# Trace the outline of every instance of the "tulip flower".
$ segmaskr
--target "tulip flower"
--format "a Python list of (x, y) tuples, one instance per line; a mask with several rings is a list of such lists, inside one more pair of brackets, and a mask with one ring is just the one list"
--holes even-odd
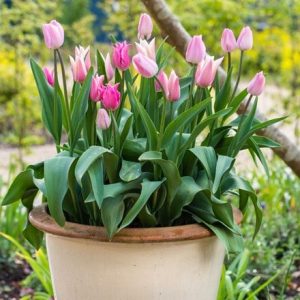
[(112, 110), (112, 111), (116, 110), (119, 106), (120, 105), (121, 95), (118, 89), (119, 84), (112, 85), (108, 84), (103, 88), (102, 93), (102, 103), (105, 109), (106, 108), (108, 110)]
[(75, 57), (78, 56), (82, 57), (84, 60), (86, 67), (87, 70), (89, 70), (91, 66), (90, 51), (90, 46), (89, 46), (86, 48), (85, 48), (81, 46), (77, 46), (79, 47), (75, 47)]
[(90, 99), (95, 102), (100, 101), (101, 99), (102, 93), (102, 89), (104, 80), (104, 76), (102, 74), (101, 76), (95, 75), (92, 79), (90, 91)]
[(47, 48), (52, 49), (57, 49), (61, 47), (63, 45), (64, 41), (64, 30), (60, 23), (55, 20), (50, 21), (52, 22), (43, 25), (42, 28), (45, 43)]
[(137, 52), (142, 54), (148, 57), (153, 60), (156, 60), (155, 42), (155, 38), (153, 38), (149, 44), (146, 40), (140, 40), (140, 42), (138, 43), (134, 43), (136, 44)]
[(156, 75), (158, 71), (158, 67), (155, 61), (144, 55), (140, 53), (139, 53), (134, 56), (133, 57), (133, 65), (137, 72), (143, 76), (143, 77), (150, 78)]
[(151, 18), (148, 14), (144, 13), (140, 16), (138, 27), (138, 39), (146, 39), (144, 38), (150, 39), (152, 32), (153, 28), (153, 24)]
[(174, 70), (172, 70), (169, 78), (168, 85), (168, 90), (169, 92), (167, 98), (170, 102), (177, 101), (180, 97), (180, 88), (179, 79)]
[(221, 39), (221, 45), (224, 52), (229, 53), (233, 51), (237, 48), (237, 44), (236, 39), (234, 35), (233, 31), (227, 28), (226, 27), (223, 31)]
[(97, 127), (103, 130), (105, 130), (109, 128), (111, 124), (111, 119), (108, 113), (105, 109), (101, 108), (100, 110), (99, 108), (97, 115), (97, 119), (96, 123)]
[(239, 36), (237, 40), (237, 45), (239, 49), (243, 51), (251, 49), (253, 45), (253, 35), (251, 30), (249, 26), (245, 26), (241, 31)]
[(202, 39), (202, 35), (197, 35), (199, 36), (193, 36), (191, 40), (189, 41), (186, 52), (186, 61), (191, 63), (193, 64), (197, 64), (199, 63), (205, 58), (206, 54), (206, 48), (204, 43)]
[(223, 57), (219, 59), (216, 60), (212, 57), (207, 56), (205, 60), (202, 63), (198, 64), (198, 65), (195, 76), (195, 82), (197, 86), (202, 87), (206, 87), (211, 86), (215, 78), (218, 67), (219, 67), (223, 60)]
[(53, 70), (48, 69), (50, 68), (44, 67), (43, 70), (44, 74), (46, 79), (49, 84), (49, 85), (54, 86), (55, 81), (54, 74)]
[(265, 84), (265, 77), (262, 71), (258, 73), (254, 76), (254, 77), (250, 82), (248, 85), (247, 89), (248, 93), (254, 96), (259, 96), (263, 91)]
[(163, 90), (164, 93), (167, 98), (169, 94), (169, 92), (168, 84), (169, 84), (168, 78), (165, 72), (162, 71), (161, 70), (157, 76), (157, 80), (155, 82), (155, 90), (158, 92)]
[(112, 58), (114, 67), (115, 67), (123, 71), (124, 71), (129, 68), (129, 67), (131, 63), (131, 59), (129, 55), (129, 46), (125, 40), (124, 42), (120, 43), (116, 43), (113, 48), (113, 53)]
[(108, 52), (104, 60), (105, 65), (105, 69), (106, 75), (108, 81), (111, 81), (114, 76), (115, 72), (115, 70), (113, 66), (112, 65), (110, 55)]

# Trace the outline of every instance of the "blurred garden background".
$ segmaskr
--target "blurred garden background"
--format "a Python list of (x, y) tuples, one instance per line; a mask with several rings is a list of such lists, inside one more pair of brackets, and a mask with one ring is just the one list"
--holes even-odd
[[(29, 64), (29, 58), (34, 57), (43, 65), (51, 67), (50, 52), (44, 45), (41, 28), (42, 24), (54, 19), (58, 20), (64, 27), (66, 36), (63, 54), (66, 58), (73, 53), (74, 45), (91, 46), (92, 56), (96, 48), (108, 51), (111, 44), (110, 39), (112, 34), (119, 40), (125, 39), (131, 43), (136, 41), (136, 26), (140, 13), (147, 11), (140, 0), (58, 0), (54, 1), (38, 0), (0, 0), (0, 201), (13, 177), (27, 164), (51, 156), (55, 151), (51, 139), (42, 126), (39, 99)], [(178, 18), (190, 35), (202, 34), (209, 52), (223, 56), (219, 41), (224, 27), (231, 28), (237, 34), (244, 25), (250, 25), (254, 33), (254, 48), (246, 54), (243, 71), (245, 78), (250, 78), (260, 69), (266, 73), (267, 87), (259, 102), (259, 110), (268, 117), (284, 115), (289, 116), (279, 126), (286, 136), (299, 147), (300, 143), (300, 0), (167, 0), (170, 9)], [(241, 228), (246, 239), (245, 251), (236, 257), (229, 256), (225, 263), (219, 291), (219, 299), (300, 299), (300, 178), (271, 152), (267, 154), (271, 167), (269, 177), (264, 173), (263, 168), (251, 163), (247, 154), (241, 156), (239, 166), (244, 175), (255, 182), (264, 211), (264, 217), (262, 229), (254, 241), (252, 239), (254, 218), (251, 209), (245, 217)], [(7, 208), (0, 207), (0, 299), (49, 299), (53, 296), (45, 247), (36, 252), (22, 237), (22, 232), (26, 222), (25, 212), (16, 204)], [(187, 71), (187, 65), (179, 54), (175, 54), (172, 65), (181, 76)], [(156, 37), (160, 34), (159, 28), (155, 25)], [(238, 53), (231, 59), (238, 60)]]

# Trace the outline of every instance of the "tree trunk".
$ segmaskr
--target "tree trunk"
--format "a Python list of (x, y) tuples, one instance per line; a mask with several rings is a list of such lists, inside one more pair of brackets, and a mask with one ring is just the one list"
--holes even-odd
[[(167, 42), (176, 48), (177, 51), (185, 58), (185, 50), (188, 42), (191, 38), (176, 16), (172, 13), (164, 0), (142, 0), (142, 1), (149, 12), (160, 28), (163, 37), (168, 37)], [(300, 177), (300, 150), (295, 143), (292, 142), (279, 128), (274, 125), (271, 126), (256, 133), (257, 134), (270, 138), (279, 143), (281, 147), (271, 149), (295, 172), (293, 173)], [(256, 117), (263, 122), (267, 118), (257, 110)], [(226, 77), (226, 73), (221, 67), (218, 72), (221, 79)], [(237, 113), (242, 113), (245, 109), (245, 103), (242, 103)]]

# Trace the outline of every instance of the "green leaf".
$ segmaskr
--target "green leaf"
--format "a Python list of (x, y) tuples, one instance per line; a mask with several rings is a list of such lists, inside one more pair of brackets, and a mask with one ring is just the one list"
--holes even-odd
[(163, 173), (167, 180), (166, 183), (168, 193), (167, 197), (170, 204), (176, 194), (178, 188), (181, 183), (181, 179), (179, 171), (176, 165), (173, 161), (167, 160), (162, 159), (162, 153), (157, 151), (150, 151), (143, 153), (139, 158), (140, 161), (149, 161), (155, 164), (159, 165)]
[(257, 144), (253, 138), (254, 137), (250, 137), (248, 141), (249, 146), (249, 150), (252, 150), (259, 159), (268, 177), (269, 177), (269, 171), (267, 163), (263, 153), (262, 152)]
[(216, 100), (214, 105), (215, 111), (218, 111), (226, 107), (228, 102), (229, 102), (231, 94), (231, 86), (232, 84), (231, 79), (232, 69), (231, 67), (226, 77), (226, 79), (221, 89), (217, 94), (216, 96)]
[(114, 235), (117, 231), (118, 230), (118, 226), (122, 220), (125, 208), (124, 202), (120, 196), (119, 197), (109, 198), (104, 199), (101, 210), (101, 218), (106, 229), (109, 239), (111, 240)]
[(44, 234), (36, 228), (28, 221), (24, 230), (23, 231), (23, 235), (30, 243), (34, 248), (38, 250), (40, 247), (42, 243)]
[(237, 111), (239, 107), (242, 102), (246, 97), (248, 94), (247, 88), (246, 88), (242, 91), (236, 96), (231, 101), (228, 106), (230, 107), (230, 111), (225, 115), (224, 120), (226, 119)]
[(181, 114), (168, 124), (163, 135), (162, 141), (162, 145), (165, 147), (168, 145), (176, 132), (181, 128), (187, 124), (188, 124), (193, 121), (194, 118), (198, 116), (198, 114), (202, 111), (210, 104), (211, 100), (210, 98), (207, 99), (195, 105), (189, 109), (181, 113)]
[(165, 180), (157, 181), (148, 181), (144, 180), (142, 184), (141, 183), (142, 187), (141, 193), (139, 197), (134, 204), (130, 209), (127, 214), (124, 218), (120, 226), (119, 230), (131, 224), (140, 212), (147, 202), (151, 196), (160, 186), (163, 182)]
[(2, 206), (11, 204), (21, 199), (25, 194), (28, 190), (35, 189), (35, 185), (33, 181), (33, 170), (31, 169), (27, 169), (18, 175), (10, 186), (1, 204)]
[(68, 189), (68, 176), (70, 168), (72, 164), (75, 159), (74, 157), (58, 156), (51, 159), (45, 161), (44, 166), (44, 173), (45, 183), (47, 195), (47, 202), (49, 210), (51, 215), (60, 226), (63, 226), (65, 222), (65, 219), (62, 207), (63, 201)]
[(196, 147), (189, 150), (196, 156), (203, 166), (209, 178), (209, 179), (213, 181), (215, 177), (215, 173), (217, 161), (217, 157), (215, 152), (213, 148), (211, 147)]
[(100, 53), (98, 49), (96, 52), (97, 64), (97, 71), (98, 75), (104, 75), (105, 79), (105, 82), (107, 82), (107, 78), (105, 64), (105, 60), (101, 53)]
[(104, 197), (104, 187), (103, 168), (103, 164), (102, 159), (99, 159), (94, 161), (90, 167), (89, 166), (88, 172), (91, 182), (93, 193), (97, 204), (100, 210)]
[(122, 160), (122, 166), (119, 175), (122, 180), (126, 182), (132, 181), (140, 177), (141, 175), (141, 164), (137, 162)]

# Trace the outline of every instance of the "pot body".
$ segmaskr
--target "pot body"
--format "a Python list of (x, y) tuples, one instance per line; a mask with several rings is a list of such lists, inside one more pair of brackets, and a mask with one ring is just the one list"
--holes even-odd
[(109, 242), (77, 238), (73, 238), (46, 233), (46, 241), (50, 265), (52, 280), (54, 287), (56, 300), (154, 300), (158, 299), (169, 300), (181, 300), (185, 299), (192, 300), (212, 300), (216, 299), (225, 251), (222, 243), (214, 236), (194, 240), (148, 243), (127, 243)]

